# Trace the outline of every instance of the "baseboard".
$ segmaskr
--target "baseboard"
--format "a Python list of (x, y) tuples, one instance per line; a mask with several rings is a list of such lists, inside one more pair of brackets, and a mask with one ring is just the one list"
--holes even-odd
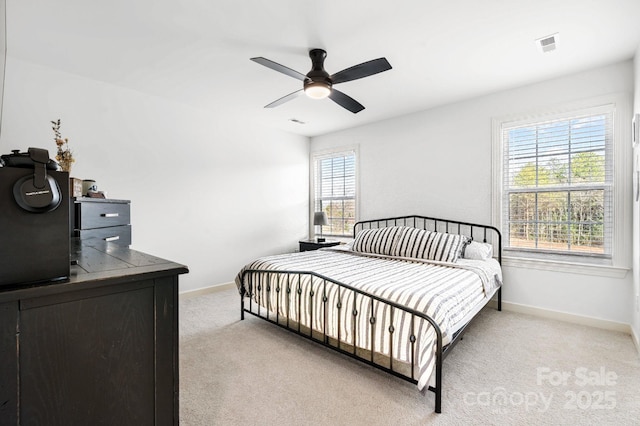
[[(502, 301), (502, 309), (506, 311), (521, 313), (577, 324), (584, 325), (607, 330), (622, 332), (633, 336), (633, 331), (630, 325), (613, 321), (590, 317), (583, 316), (564, 312), (556, 311), (525, 305)], [(488, 305), (497, 308), (497, 301), (493, 300)], [(635, 338), (636, 346), (638, 346), (638, 340)]]
[(179, 293), (179, 298), (184, 299), (191, 298), (213, 293), (237, 287), (233, 281), (228, 283), (221, 284), (190, 290), (185, 291)]
[(640, 357), (640, 340), (632, 326), (631, 328), (631, 336), (634, 343), (638, 352), (638, 353)]

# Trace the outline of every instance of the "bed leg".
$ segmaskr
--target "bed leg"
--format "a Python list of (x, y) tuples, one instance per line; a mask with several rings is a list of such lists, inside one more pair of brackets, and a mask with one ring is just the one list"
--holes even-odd
[[(435, 412), (437, 413), (441, 413), (441, 383), (436, 385), (435, 394)], [(439, 369), (436, 371), (440, 371)], [(436, 381), (438, 382), (437, 378)]]
[(498, 311), (501, 311), (502, 309), (502, 288), (501, 286), (498, 290)]
[(436, 375), (435, 398), (435, 413), (441, 413), (441, 408), (442, 386), (442, 370), (443, 358), (442, 349), (441, 345), (438, 345), (436, 356)]
[(244, 304), (244, 295), (245, 293), (244, 286), (242, 286), (241, 291), (241, 320), (244, 320), (244, 311), (245, 313)]

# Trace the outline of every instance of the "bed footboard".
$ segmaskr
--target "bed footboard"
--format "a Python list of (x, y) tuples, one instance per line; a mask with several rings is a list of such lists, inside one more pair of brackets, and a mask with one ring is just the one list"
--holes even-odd
[[(427, 387), (435, 393), (435, 412), (441, 413), (442, 365), (445, 354), (442, 332), (436, 322), (427, 315), (365, 292), (316, 273), (303, 271), (272, 271), (248, 269), (242, 272), (241, 301), (241, 319), (248, 313), (260, 318), (405, 380), (417, 384), (416, 369), (419, 320), (424, 320), (435, 331), (435, 385)], [(400, 361), (394, 351), (396, 339), (405, 339), (410, 345), (409, 362)], [(399, 329), (394, 325), (398, 316), (408, 316), (410, 325), (406, 336), (398, 337)], [(379, 339), (378, 328), (386, 333), (389, 344), (386, 351), (379, 352), (375, 342)], [(337, 335), (328, 331), (332, 308), (336, 311)], [(370, 336), (358, 336), (359, 331), (363, 329), (362, 321), (366, 321)], [(341, 324), (345, 311), (351, 319), (348, 324)], [(377, 312), (388, 312), (385, 319), (375, 317)], [(308, 306), (308, 315), (301, 309), (303, 303)], [(301, 284), (306, 281), (312, 284), (306, 287)], [(314, 313), (319, 313), (320, 318), (313, 318)], [(294, 313), (294, 317), (282, 313)], [(358, 343), (369, 342), (367, 346)], [(328, 306), (333, 300), (334, 306)], [(274, 299), (277, 306), (272, 305)]]

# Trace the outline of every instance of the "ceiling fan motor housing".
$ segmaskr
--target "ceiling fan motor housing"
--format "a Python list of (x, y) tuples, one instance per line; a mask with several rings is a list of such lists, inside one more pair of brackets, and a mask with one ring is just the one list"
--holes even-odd
[(324, 70), (324, 61), (326, 57), (326, 52), (322, 49), (313, 49), (308, 53), (312, 62), (312, 69), (308, 72), (304, 81), (304, 90), (309, 96), (316, 97), (311, 94), (315, 91), (322, 95), (317, 97), (326, 97), (330, 91), (332, 86), (332, 81), (329, 74)]

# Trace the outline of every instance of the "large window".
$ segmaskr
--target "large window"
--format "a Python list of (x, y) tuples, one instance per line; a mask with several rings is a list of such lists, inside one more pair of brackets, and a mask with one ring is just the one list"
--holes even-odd
[(502, 175), (500, 203), (501, 213), (501, 228), (505, 238), (504, 249), (526, 256), (555, 255), (567, 258), (611, 258), (613, 245), (613, 120), (614, 108), (612, 104), (533, 119), (501, 123), (500, 133), (502, 154)]
[(356, 154), (354, 149), (345, 151), (313, 155), (314, 185), (314, 198), (313, 205), (316, 212), (326, 212), (329, 224), (322, 227), (322, 234), (332, 236), (352, 236), (356, 217)]

